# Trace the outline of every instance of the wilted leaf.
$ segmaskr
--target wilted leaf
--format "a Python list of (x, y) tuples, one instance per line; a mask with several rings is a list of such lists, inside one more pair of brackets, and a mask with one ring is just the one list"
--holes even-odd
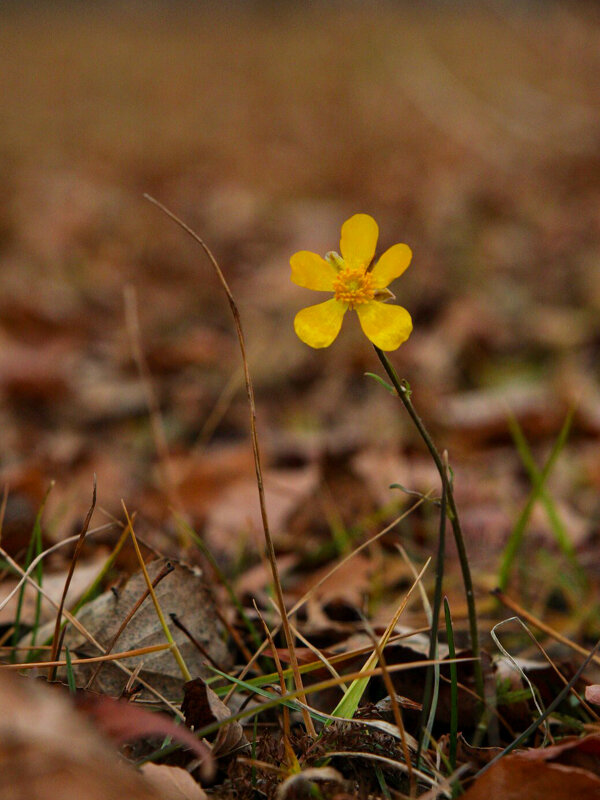
[(596, 684), (585, 687), (585, 698), (587, 702), (595, 704), (600, 705), (600, 684)]
[(85, 800), (166, 800), (167, 796), (148, 785), (134, 769), (126, 765), (119, 755), (83, 716), (75, 712), (66, 694), (33, 679), (8, 675), (0, 671), (0, 705), (2, 709), (0, 720), (0, 797), (4, 800), (55, 800), (59, 798)]
[[(187, 725), (194, 729), (198, 729), (215, 722), (221, 722), (231, 717), (231, 712), (210, 687), (202, 679), (198, 678), (184, 684), (184, 698), (181, 707)], [(213, 745), (213, 753), (215, 757), (224, 756), (248, 744), (241, 724), (237, 721), (227, 724), (219, 729)]]
[(587, 800), (600, 796), (600, 778), (584, 769), (567, 766), (561, 764), (529, 759), (520, 754), (506, 756), (488, 770), (463, 796), (465, 800), (488, 800), (495, 798), (506, 800)]
[[(237, 552), (240, 541), (246, 542), (250, 533), (256, 533), (257, 537), (262, 535), (262, 523), (255, 477), (251, 476), (232, 484), (223, 491), (208, 513), (205, 534), (205, 538), (212, 552), (220, 552), (226, 547), (228, 552)], [(266, 504), (272, 533), (275, 537), (282, 532), (287, 521), (292, 513), (303, 504), (314, 490), (318, 481), (318, 470), (313, 465), (300, 469), (267, 470), (264, 476)]]
[(144, 778), (156, 789), (169, 800), (205, 800), (206, 794), (186, 770), (178, 767), (146, 763), (141, 769)]
[(572, 766), (582, 767), (600, 775), (600, 734), (593, 734), (583, 737), (569, 737), (564, 739), (558, 744), (544, 748), (537, 748), (528, 750), (522, 753), (522, 757), (532, 761), (550, 761)]
[(88, 692), (77, 693), (77, 706), (79, 710), (91, 717), (102, 731), (119, 745), (151, 736), (170, 737), (194, 752), (202, 763), (202, 775), (204, 779), (210, 779), (214, 773), (213, 760), (209, 748), (184, 726), (176, 724), (164, 714), (151, 712), (135, 706), (124, 700), (115, 700), (107, 696)]
[[(67, 607), (73, 603), (88, 587), (98, 574), (106, 557), (101, 551), (97, 551), (93, 559), (82, 563), (78, 563), (72, 579), (67, 597)], [(63, 593), (67, 573), (66, 569), (61, 573), (45, 572), (43, 579), (43, 589), (55, 602), (59, 603)], [(21, 614), (21, 622), (26, 625), (33, 623), (35, 618), (38, 593), (31, 584), (27, 584), (25, 588), (24, 597)], [(0, 611), (0, 624), (8, 624), (14, 620), (19, 596), (19, 591)], [(45, 622), (56, 617), (56, 607), (50, 604), (46, 599), (42, 597), (41, 610), (41, 621)], [(4, 580), (1, 587), (0, 600), (7, 596), (17, 584), (17, 580)]]
[(345, 783), (343, 777), (337, 770), (332, 767), (309, 767), (296, 774), (291, 775), (278, 786), (276, 796), (277, 800), (284, 800), (291, 791), (293, 795), (306, 793), (306, 796), (311, 796), (311, 782), (335, 782), (341, 784)]
[[(228, 667), (230, 659), (211, 596), (204, 581), (202, 571), (171, 560), (174, 569), (156, 585), (156, 596), (167, 620), (172, 612), (218, 664)], [(124, 619), (147, 588), (142, 572), (138, 570), (122, 588), (108, 591), (82, 609), (77, 618), (104, 647), (110, 642)], [(115, 644), (115, 652), (165, 643), (165, 637), (151, 599), (147, 597)], [(166, 696), (178, 700), (184, 683), (178, 666), (169, 650), (143, 655), (140, 677)], [(92, 688), (113, 696), (120, 696), (127, 682), (127, 675), (109, 661), (102, 666)], [(205, 668), (206, 658), (182, 631), (171, 624), (171, 632), (191, 674), (201, 674)], [(65, 641), (72, 653), (83, 658), (98, 655), (97, 650), (78, 631), (69, 626)], [(94, 668), (86, 665), (75, 665), (74, 670), (78, 687), (84, 687)], [(167, 559), (157, 559), (146, 566), (152, 580), (166, 564)], [(126, 666), (133, 670), (141, 661), (138, 657), (123, 660)], [(43, 629), (37, 638), (42, 641), (46, 633)]]

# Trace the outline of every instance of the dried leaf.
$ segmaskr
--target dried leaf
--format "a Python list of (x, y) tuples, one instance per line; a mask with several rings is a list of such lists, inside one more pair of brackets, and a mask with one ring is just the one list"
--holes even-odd
[(343, 777), (337, 770), (332, 767), (309, 767), (296, 774), (292, 774), (287, 778), (277, 787), (276, 800), (283, 800), (287, 797), (288, 793), (292, 792), (293, 796), (302, 795), (311, 796), (311, 783), (316, 781), (323, 782), (334, 782), (340, 784), (344, 783)]
[(79, 710), (91, 717), (102, 731), (119, 745), (150, 736), (169, 736), (194, 752), (201, 761), (202, 778), (209, 780), (214, 772), (214, 763), (209, 748), (185, 727), (177, 724), (164, 714), (151, 712), (134, 706), (129, 702), (90, 692), (79, 692), (77, 696), (77, 706)]
[(587, 702), (595, 704), (600, 705), (600, 684), (596, 684), (585, 687), (585, 698)]
[(168, 800), (206, 800), (206, 794), (187, 771), (178, 767), (146, 763), (141, 769), (144, 778)]
[[(174, 612), (178, 619), (218, 664), (226, 668), (231, 662), (212, 599), (204, 580), (202, 571), (171, 560), (174, 568), (156, 587), (156, 595), (166, 619)], [(77, 618), (104, 647), (110, 642), (123, 620), (147, 589), (143, 574), (138, 570), (122, 588), (108, 591), (82, 609)], [(165, 637), (151, 599), (147, 597), (115, 644), (114, 652), (165, 643)], [(140, 677), (169, 698), (179, 700), (184, 680), (178, 666), (169, 650), (143, 655)], [(171, 626), (171, 632), (191, 674), (202, 674), (206, 669), (204, 656), (181, 629)], [(102, 668), (93, 685), (94, 689), (113, 696), (122, 695), (128, 676), (108, 661)], [(79, 632), (70, 627), (64, 642), (77, 657), (95, 656), (99, 653)], [(94, 668), (86, 665), (75, 665), (74, 670), (78, 688), (85, 686)], [(152, 580), (165, 565), (167, 559), (156, 559), (146, 566)], [(130, 658), (122, 662), (133, 670), (140, 662), (140, 658)], [(46, 633), (44, 628), (37, 638), (42, 641)]]
[(582, 738), (576, 737), (567, 737), (558, 744), (544, 748), (539, 748), (528, 750), (521, 754), (525, 758), (532, 761), (547, 761), (558, 762), (564, 765), (576, 766), (588, 769), (600, 776), (600, 734), (592, 734)]
[[(99, 572), (107, 556), (98, 549), (92, 560), (84, 563), (78, 563), (72, 579), (67, 597), (67, 609), (87, 589)], [(57, 604), (61, 600), (67, 574), (67, 569), (59, 573), (53, 573), (45, 572), (43, 579), (43, 587), (45, 591)], [(36, 605), (38, 593), (31, 584), (27, 584), (24, 594), (24, 599), (21, 614), (21, 622), (26, 625), (33, 623), (36, 613)], [(0, 624), (9, 624), (14, 622), (19, 593), (14, 596), (0, 611)], [(50, 604), (46, 599), (42, 597), (41, 610), (41, 619), (43, 623), (56, 617), (56, 607)], [(17, 584), (17, 580), (4, 580), (2, 584), (2, 592), (0, 600), (7, 596)]]
[[(184, 699), (181, 706), (187, 725), (194, 729), (198, 729), (210, 724), (227, 720), (231, 715), (231, 711), (202, 679), (198, 678), (184, 684)], [(240, 723), (236, 721), (225, 725), (219, 729), (213, 747), (213, 756), (218, 757), (223, 757), (247, 745), (248, 743)]]
[(586, 800), (595, 797), (600, 797), (600, 778), (584, 769), (536, 760), (532, 760), (520, 754), (506, 756), (490, 768), (463, 796), (465, 800), (490, 800), (490, 798), (502, 798), (502, 800)]
[[(257, 538), (262, 535), (262, 522), (256, 486), (256, 479), (253, 477), (243, 478), (225, 489), (209, 512), (206, 525), (205, 538), (212, 552), (217, 553), (227, 547), (228, 553), (238, 552), (240, 541), (246, 542), (250, 533), (255, 533)], [(266, 505), (272, 534), (276, 536), (284, 530), (285, 524), (295, 510), (305, 503), (318, 483), (318, 469), (313, 465), (300, 469), (267, 470), (264, 476)]]
[(72, 798), (79, 800), (122, 800), (125, 796), (129, 800), (166, 800), (167, 796), (148, 785), (134, 769), (125, 764), (119, 755), (84, 716), (75, 712), (66, 694), (37, 680), (0, 672), (0, 704), (2, 711), (0, 722), (0, 797), (4, 800)]

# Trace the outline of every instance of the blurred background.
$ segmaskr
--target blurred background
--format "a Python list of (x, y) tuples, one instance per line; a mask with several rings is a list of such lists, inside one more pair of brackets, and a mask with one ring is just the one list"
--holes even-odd
[[(257, 395), (259, 436), (264, 450), (275, 533), (281, 550), (293, 550), (288, 537), (302, 531), (307, 552), (317, 542), (356, 526), (370, 531), (376, 511), (407, 503), (392, 481), (422, 492), (438, 485), (434, 471), (400, 406), (364, 373), (380, 371), (373, 351), (351, 314), (331, 349), (314, 352), (294, 337), (294, 313), (316, 299), (289, 282), (289, 255), (301, 248), (323, 253), (338, 247), (340, 225), (355, 212), (369, 212), (380, 225), (380, 251), (402, 240), (414, 250), (412, 266), (392, 289), (414, 318), (414, 334), (392, 357), (441, 448), (448, 447), (472, 558), (483, 572), (503, 547), (532, 485), (506, 423), (509, 410), (517, 420), (540, 467), (548, 456), (570, 407), (576, 406), (571, 434), (548, 484), (559, 515), (587, 570), (597, 570), (600, 409), (600, 13), (595, 3), (553, 2), (185, 3), (187, 2), (3, 3), (0, 13), (0, 407), (2, 484), (10, 487), (4, 527), (4, 544), (15, 552), (25, 544), (50, 480), (56, 480), (46, 511), (48, 537), (61, 538), (77, 530), (89, 502), (93, 473), (97, 473), (99, 505), (106, 519), (119, 514), (121, 497), (139, 514), (140, 530), (164, 549), (175, 543), (171, 507), (179, 508), (217, 551), (230, 549), (243, 530), (256, 531), (248, 414), (237, 342), (227, 302), (202, 250), (142, 195), (149, 192), (180, 216), (211, 246), (239, 303)], [(552, 527), (542, 509), (531, 517), (531, 537), (549, 548), (537, 575), (556, 573)], [(427, 540), (427, 525), (409, 523), (405, 536)]]

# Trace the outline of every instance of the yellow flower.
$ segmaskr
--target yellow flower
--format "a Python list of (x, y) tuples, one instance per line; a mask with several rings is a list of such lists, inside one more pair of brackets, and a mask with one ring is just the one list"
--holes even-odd
[(385, 304), (385, 300), (396, 298), (386, 287), (404, 272), (411, 262), (412, 252), (406, 244), (397, 244), (388, 249), (372, 267), (379, 232), (377, 224), (371, 216), (364, 214), (355, 214), (342, 225), (340, 245), (341, 256), (334, 252), (327, 253), (325, 258), (308, 251), (297, 252), (290, 259), (292, 281), (302, 287), (320, 291), (334, 291), (334, 298), (302, 310), (295, 316), (294, 327), (299, 339), (314, 348), (327, 347), (333, 342), (340, 331), (344, 315), (348, 309), (355, 309), (364, 333), (380, 350), (389, 351), (397, 349), (409, 336), (413, 327), (410, 315), (403, 307)]

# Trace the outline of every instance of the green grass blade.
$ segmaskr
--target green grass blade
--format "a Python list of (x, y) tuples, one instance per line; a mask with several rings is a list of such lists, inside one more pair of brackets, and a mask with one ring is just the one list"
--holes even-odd
[[(363, 678), (359, 677), (352, 682), (335, 708), (330, 714), (335, 717), (353, 718), (370, 680), (370, 675)], [(429, 558), (403, 599), (386, 629), (379, 642), (379, 646), (382, 652), (388, 642), (399, 619), (416, 587), (420, 585), (421, 580), (431, 560)], [(373, 669), (378, 663), (377, 649), (374, 651), (362, 667), (361, 672), (367, 672)]]
[[(47, 500), (54, 483), (52, 482), (47, 490), (37, 514), (32, 531), (26, 554), (24, 569), (27, 570), (34, 558), (42, 552), (42, 530), (41, 521)], [(16, 646), (22, 635), (21, 626), (21, 618), (27, 582), (24, 581), (19, 591), (18, 595), (13, 634), (11, 640), (12, 646)], [(31, 643), (34, 644), (41, 616), (41, 593), (37, 592), (35, 612)], [(43, 561), (41, 559), (34, 572), (38, 585), (42, 586), (43, 574)], [(30, 652), (27, 660), (32, 660), (36, 653)], [(11, 661), (15, 664), (15, 652), (11, 656)]]
[[(438, 656), (438, 633), (439, 619), (442, 601), (443, 578), (444, 574), (446, 520), (447, 508), (447, 490), (448, 480), (447, 473), (443, 482), (440, 517), (433, 610), (429, 610), (430, 638), (429, 658), (434, 662)], [(433, 664), (427, 670), (426, 675), (421, 718), (419, 745), (416, 762), (418, 769), (422, 751), (428, 747), (429, 742), (433, 728), (439, 694), (440, 669), (439, 664)]]
[[(450, 730), (449, 753), (449, 759), (452, 772), (456, 771), (457, 765), (457, 748), (458, 726), (458, 677), (456, 664), (453, 660), (450, 666), (451, 696), (450, 711)], [(454, 660), (456, 656), (452, 619), (449, 605), (447, 597), (444, 597), (444, 607), (446, 631), (449, 659)]]
[[(570, 539), (565, 525), (551, 496), (547, 490), (542, 479), (542, 475), (533, 457), (530, 447), (516, 418), (512, 414), (509, 418), (510, 430), (523, 464), (527, 471), (533, 485), (536, 486), (541, 482), (539, 498), (545, 509), (554, 536), (561, 551), (570, 562), (577, 572), (579, 579), (584, 586), (587, 582), (585, 573), (578, 561), (574, 545)], [(573, 410), (567, 415), (556, 444), (559, 446), (558, 455), (566, 442), (572, 422)]]
[(77, 690), (73, 668), (72, 664), (70, 651), (68, 645), (65, 645), (65, 657), (66, 663), (67, 679), (69, 690), (72, 694), (75, 694)]
[[(246, 690), (260, 695), (270, 700), (273, 700), (273, 691), (267, 691), (254, 683), (237, 678), (221, 671), (217, 668), (208, 664), (206, 666), (213, 672), (240, 687)], [(298, 712), (302, 710), (298, 703), (293, 700), (288, 700), (282, 699), (280, 704)], [(328, 717), (320, 714), (316, 711), (312, 709), (310, 711), (311, 717), (317, 721), (325, 723), (329, 722)], [(286, 671), (291, 675), (291, 669)]]
[(391, 800), (391, 795), (389, 789), (387, 785), (383, 771), (379, 765), (375, 763), (374, 768), (375, 774), (381, 790), (382, 796), (386, 800)]
[(529, 473), (534, 483), (526, 503), (514, 526), (503, 553), (499, 574), (499, 585), (502, 590), (506, 590), (511, 570), (535, 504), (545, 491), (545, 484), (566, 442), (570, 430), (573, 417), (573, 411), (569, 411), (552, 449), (551, 454), (540, 472), (532, 458), (528, 446), (523, 447), (523, 443), (527, 444), (520, 428), (514, 416), (509, 416), (509, 425), (521, 457), (526, 467), (529, 463), (536, 470)]

